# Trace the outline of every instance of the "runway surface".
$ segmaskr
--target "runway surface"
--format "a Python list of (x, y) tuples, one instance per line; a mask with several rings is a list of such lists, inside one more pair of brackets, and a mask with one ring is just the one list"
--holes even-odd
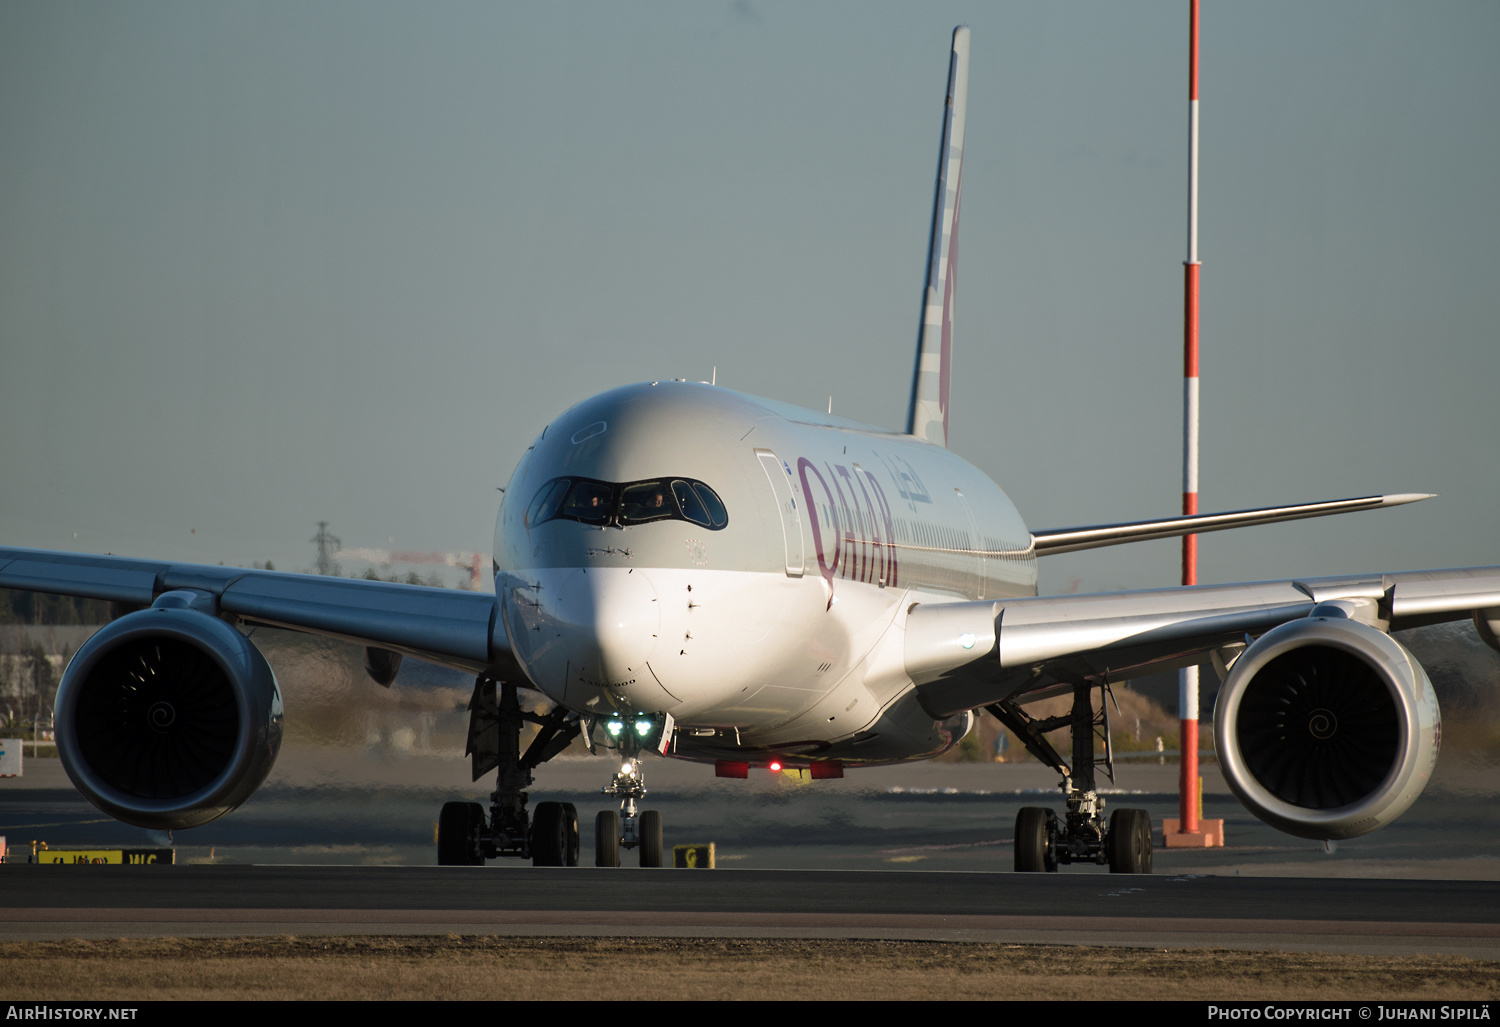
[[(1112, 876), (1095, 867), (1072, 867), (1057, 875), (1013, 875), (1009, 870), (1012, 823), (1021, 805), (1057, 805), (1051, 775), (1037, 766), (923, 765), (853, 774), (843, 781), (815, 783), (766, 775), (748, 782), (716, 781), (705, 768), (660, 762), (648, 766), (649, 806), (663, 811), (669, 843), (715, 841), (721, 869), (715, 871), (549, 870), (499, 863), (483, 868), (434, 868), (431, 828), (445, 799), (486, 797), (460, 761), (312, 749), (285, 753), (271, 781), (240, 812), (175, 838), (177, 867), (0, 866), (0, 939), (313, 933), (466, 933), (859, 937), (1459, 954), (1500, 959), (1500, 835), (1493, 795), (1436, 786), (1398, 825), (1332, 849), (1272, 832), (1238, 808), (1211, 770), (1206, 776), (1205, 814), (1226, 817), (1228, 849), (1158, 850), (1153, 877)], [(168, 840), (104, 818), (73, 791), (54, 760), (33, 760), (24, 779), (0, 781), (0, 831), (23, 860), (31, 838), (62, 846), (159, 844)], [(586, 858), (592, 850), (592, 812), (612, 765), (584, 758), (549, 763), (532, 796), (578, 803)], [(1175, 766), (1125, 767), (1111, 805), (1147, 807), (1154, 819), (1175, 814)]]
[(1500, 883), (1214, 877), (1192, 875), (1127, 877), (878, 871), (708, 871), (488, 868), (183, 866), (68, 868), (20, 865), (7, 867), (0, 883), (0, 936), (7, 939), (85, 937), (342, 933), (452, 933), (852, 937), (1290, 949), (1373, 952), (1438, 952), (1500, 959)]

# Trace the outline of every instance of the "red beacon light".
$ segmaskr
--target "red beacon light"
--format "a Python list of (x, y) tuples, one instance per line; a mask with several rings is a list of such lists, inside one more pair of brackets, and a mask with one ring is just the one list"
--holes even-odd
[[(844, 777), (844, 764), (838, 760), (815, 760), (799, 771), (814, 780), (829, 779), (838, 779)], [(747, 779), (752, 765), (749, 761), (719, 760), (715, 762), (715, 775), (720, 778)], [(770, 758), (763, 766), (775, 774), (787, 769), (785, 762), (777, 758)]]

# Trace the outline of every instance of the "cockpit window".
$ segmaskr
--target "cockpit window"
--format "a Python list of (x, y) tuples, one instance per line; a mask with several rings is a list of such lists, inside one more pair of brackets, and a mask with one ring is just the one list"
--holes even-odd
[(676, 511), (661, 482), (649, 482), (640, 484), (625, 485), (622, 489), (619, 517), (621, 525), (625, 525), (675, 517)]
[(714, 531), (727, 526), (727, 511), (716, 493), (703, 482), (686, 479), (659, 479), (619, 484), (580, 478), (558, 478), (541, 485), (528, 509), (527, 524), (532, 527), (553, 519), (569, 519), (592, 525), (624, 527), (659, 520), (672, 519), (685, 520)]
[(711, 525), (711, 519), (701, 500), (695, 493), (688, 482), (681, 480), (672, 481), (672, 490), (685, 519), (697, 524), (705, 526)]
[(692, 489), (702, 501), (708, 512), (711, 528), (718, 529), (724, 527), (727, 523), (727, 511), (722, 502), (714, 491), (701, 482), (692, 482)]
[(590, 524), (603, 525), (608, 523), (613, 514), (614, 504), (613, 488), (605, 483), (589, 481), (573, 482), (560, 509), (556, 515)]
[(570, 483), (567, 479), (555, 479), (545, 484), (538, 491), (528, 509), (526, 523), (530, 526), (534, 526), (552, 518), (557, 514), (558, 507), (567, 491)]
[(727, 522), (727, 512), (716, 493), (702, 482), (679, 480), (672, 481), (672, 490), (685, 519), (713, 530), (724, 527)]

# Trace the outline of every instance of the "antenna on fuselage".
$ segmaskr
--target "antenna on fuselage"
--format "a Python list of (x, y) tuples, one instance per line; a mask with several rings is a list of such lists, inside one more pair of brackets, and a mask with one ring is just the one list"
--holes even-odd
[(957, 251), (957, 234), (964, 135), (970, 31), (965, 25), (954, 29), (922, 306), (918, 343), (906, 433), (943, 446), (947, 445), (951, 359), (953, 308)]

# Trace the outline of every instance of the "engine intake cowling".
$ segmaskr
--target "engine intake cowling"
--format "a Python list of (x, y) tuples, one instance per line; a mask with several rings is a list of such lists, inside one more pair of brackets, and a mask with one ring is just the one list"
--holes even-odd
[(151, 829), (177, 829), (201, 825), (235, 809), (262, 784), (273, 764), (281, 741), (282, 703), (274, 674), (261, 652), (234, 628), (209, 614), (182, 608), (152, 608), (121, 617), (92, 636), (71, 660), (58, 689), (55, 710), (59, 754), (72, 783), (99, 809), (127, 823)]
[(1425, 672), (1405, 648), (1375, 627), (1337, 616), (1312, 616), (1280, 625), (1257, 640), (1237, 659), (1219, 692), (1215, 712), (1215, 737), (1221, 768), (1231, 788), (1243, 804), (1264, 822), (1296, 836), (1324, 840), (1351, 838), (1385, 825), (1406, 811), (1427, 784), (1436, 761), (1441, 733), (1437, 699)]

